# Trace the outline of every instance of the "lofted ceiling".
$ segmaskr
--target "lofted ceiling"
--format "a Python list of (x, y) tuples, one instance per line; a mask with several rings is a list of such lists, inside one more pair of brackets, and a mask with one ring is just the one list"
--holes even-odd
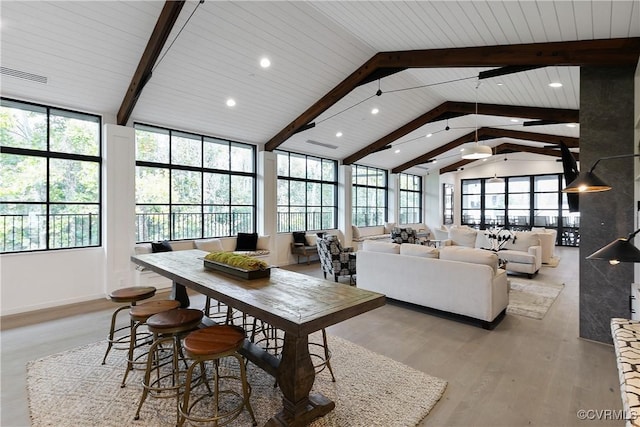
[[(132, 108), (128, 123), (141, 122), (288, 150), (388, 169), (423, 174), (425, 169), (454, 168), (459, 162), (459, 148), (451, 142), (464, 140), (478, 128), (482, 142), (499, 150), (520, 150), (537, 153), (550, 143), (541, 134), (577, 143), (580, 126), (568, 127), (566, 123), (525, 127), (522, 123), (536, 119), (515, 108), (502, 114), (464, 113), (448, 113), (394, 138), (387, 138), (414, 120), (449, 103), (511, 106), (578, 111), (580, 98), (579, 66), (548, 66), (480, 80), (478, 74), (497, 67), (408, 68), (358, 86), (328, 103), (326, 110), (307, 121), (316, 125), (270, 145), (270, 141), (379, 52), (445, 49), (640, 37), (640, 4), (639, 0), (580, 1), (479, 1), (359, 2), (208, 1), (185, 1), (152, 70), (152, 74)], [(2, 80), (0, 86), (2, 96), (102, 114), (114, 123), (165, 2), (161, 1), (1, 1), (0, 6)], [(378, 141), (385, 149), (362, 156), (356, 155)], [(272, 66), (264, 70), (258, 63), (266, 55)], [(237, 102), (232, 109), (224, 104), (229, 97)], [(549, 82), (562, 82), (562, 88), (549, 88)], [(425, 161), (437, 159), (437, 166)]]

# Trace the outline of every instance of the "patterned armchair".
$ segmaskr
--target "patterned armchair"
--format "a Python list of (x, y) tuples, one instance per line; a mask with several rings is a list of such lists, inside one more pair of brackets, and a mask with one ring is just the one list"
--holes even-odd
[(394, 243), (400, 243), (398, 244), (407, 243), (414, 243), (412, 244), (419, 243), (416, 231), (409, 227), (406, 228), (394, 227), (391, 232), (391, 238)]
[(349, 275), (351, 282), (356, 272), (356, 261), (355, 254), (352, 247), (343, 248), (337, 236), (333, 235), (329, 235), (322, 238), (317, 238), (317, 248), (325, 280), (328, 274), (334, 276), (335, 281), (338, 282), (338, 277)]

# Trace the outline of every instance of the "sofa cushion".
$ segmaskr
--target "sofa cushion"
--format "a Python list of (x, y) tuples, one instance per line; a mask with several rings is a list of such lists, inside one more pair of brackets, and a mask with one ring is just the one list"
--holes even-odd
[(237, 234), (237, 238), (235, 251), (255, 251), (257, 247), (257, 243), (258, 237), (257, 233), (244, 233), (240, 232)]
[(439, 250), (436, 248), (425, 246), (413, 244), (401, 244), (400, 247), (400, 254), (403, 255), (413, 256), (427, 258), (439, 258)]
[(527, 232), (515, 232), (513, 236), (516, 238), (509, 241), (503, 246), (503, 249), (513, 250), (517, 250), (527, 252), (529, 247), (534, 246), (540, 246), (540, 240), (537, 233)]
[(435, 228), (433, 231), (436, 240), (445, 240), (449, 239), (449, 231), (443, 228)]
[(256, 244), (256, 251), (269, 251), (269, 249), (270, 235), (267, 235), (263, 236), (258, 236), (258, 238)]
[(496, 273), (498, 265), (498, 255), (494, 252), (486, 250), (456, 246), (447, 246), (440, 249), (439, 258), (443, 260), (447, 260), (465, 262), (477, 264), (482, 264), (490, 266)]
[[(498, 257), (503, 259), (509, 262), (527, 264), (535, 264), (535, 256), (526, 252), (518, 250), (500, 250), (498, 253)], [(507, 270), (509, 266), (507, 263)]]
[(460, 227), (452, 227), (449, 231), (449, 237), (452, 241), (453, 245), (467, 247), (471, 248), (475, 247), (477, 231), (473, 229)]
[(381, 242), (369, 240), (365, 240), (363, 243), (363, 250), (367, 251), (388, 253), (399, 254), (401, 245), (396, 243), (385, 242)]
[(352, 239), (360, 239), (360, 232), (357, 226), (353, 225), (352, 226)]
[(220, 252), (224, 250), (222, 245), (222, 241), (219, 239), (213, 238), (215, 239), (203, 239), (195, 240), (194, 243), (196, 248), (202, 250), (209, 252)]
[(181, 240), (177, 241), (171, 241), (171, 246), (173, 250), (174, 251), (178, 251), (194, 249), (195, 248), (194, 241), (192, 240)]

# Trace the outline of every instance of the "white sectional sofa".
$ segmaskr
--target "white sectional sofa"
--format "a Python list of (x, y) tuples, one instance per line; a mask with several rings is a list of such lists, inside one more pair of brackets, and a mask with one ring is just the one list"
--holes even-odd
[(386, 223), (386, 225), (361, 227), (352, 226), (352, 241), (357, 243), (357, 249), (362, 248), (362, 243), (366, 240), (384, 240), (391, 241), (391, 233), (394, 227), (405, 228), (411, 228), (416, 231), (418, 237), (431, 238), (431, 232), (428, 226), (423, 223), (415, 223), (398, 225), (394, 223)]
[[(528, 232), (513, 232), (515, 238), (506, 242), (498, 252), (498, 257), (507, 262), (506, 266), (506, 270), (510, 272), (527, 274), (530, 278), (539, 271), (542, 265), (542, 249), (538, 233)], [(478, 230), (464, 226), (452, 227), (448, 230), (448, 235), (449, 239), (444, 241), (444, 246), (450, 245), (477, 248), (491, 248), (492, 245), (484, 230)]]
[(443, 248), (439, 249), (418, 245), (368, 241), (364, 240), (362, 249), (357, 253), (357, 287), (385, 294), (389, 298), (425, 307), (443, 313), (479, 323), (486, 329), (491, 329), (503, 318), (508, 302), (508, 280), (504, 270), (497, 268), (498, 256), (492, 252), (469, 248)]

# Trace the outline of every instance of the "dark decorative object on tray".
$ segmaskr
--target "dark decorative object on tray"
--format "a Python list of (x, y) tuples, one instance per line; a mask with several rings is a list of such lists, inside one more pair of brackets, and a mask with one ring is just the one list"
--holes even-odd
[(152, 253), (164, 252), (168, 252), (172, 251), (172, 247), (171, 246), (167, 240), (160, 242), (152, 242), (151, 245)]
[(293, 232), (293, 238), (295, 247), (296, 246), (307, 246), (308, 244), (306, 240), (306, 236), (305, 232)]
[(238, 251), (255, 251), (256, 249), (258, 237), (257, 233), (243, 233), (239, 232), (237, 235), (236, 247), (235, 250)]
[(485, 234), (490, 241), (491, 247), (487, 248), (482, 248), (487, 250), (498, 251), (503, 249), (507, 242), (511, 241), (515, 242), (516, 238), (515, 234), (511, 230), (500, 228), (494, 228), (488, 229)]

